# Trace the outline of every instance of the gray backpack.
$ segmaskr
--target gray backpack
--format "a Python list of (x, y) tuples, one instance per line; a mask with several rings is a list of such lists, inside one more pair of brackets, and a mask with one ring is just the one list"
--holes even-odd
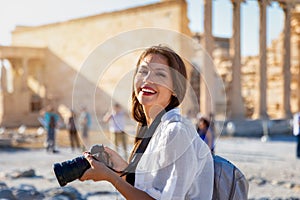
[(214, 163), (214, 181), (213, 200), (247, 200), (248, 192), (248, 186), (249, 188), (248, 182), (245, 176), (244, 175), (237, 167), (227, 160), (219, 156), (214, 155), (213, 157)]

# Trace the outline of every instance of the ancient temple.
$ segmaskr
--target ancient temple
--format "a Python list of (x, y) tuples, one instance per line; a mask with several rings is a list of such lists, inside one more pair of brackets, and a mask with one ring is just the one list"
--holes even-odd
[[(260, 9), (260, 47), (258, 56), (242, 58), (240, 48), (240, 7), (244, 0), (231, 0), (233, 15), (233, 33), (232, 38), (217, 38), (212, 35), (212, 0), (204, 0), (204, 34), (192, 33), (188, 27), (189, 21), (187, 14), (187, 2), (183, 0), (178, 1), (170, 0), (148, 5), (117, 11), (51, 24), (34, 27), (17, 26), (12, 35), (12, 46), (0, 46), (1, 72), (0, 117), (0, 126), (39, 125), (38, 118), (40, 110), (50, 104), (57, 107), (62, 116), (67, 116), (70, 108), (78, 109), (85, 105), (92, 113), (95, 120), (106, 112), (112, 101), (119, 101), (124, 107), (128, 107), (131, 81), (130, 76), (139, 51), (131, 51), (121, 59), (113, 60), (110, 64), (105, 56), (95, 58), (93, 64), (97, 72), (97, 66), (105, 65), (114, 65), (113, 70), (108, 69), (103, 71), (101, 80), (93, 77), (95, 71), (85, 71), (82, 67), (92, 52), (118, 34), (149, 27), (177, 32), (193, 39), (201, 44), (208, 56), (204, 58), (201, 65), (206, 66), (214, 65), (217, 69), (201, 67), (202, 79), (198, 71), (193, 70), (193, 66), (198, 64), (192, 62), (189, 71), (190, 82), (198, 99), (197, 104), (185, 108), (185, 113), (191, 110), (208, 114), (222, 115), (229, 119), (246, 119), (290, 118), (292, 114), (300, 109), (300, 72), (299, 58), (300, 10), (296, 1), (278, 0), (285, 14), (285, 28), (280, 37), (270, 47), (266, 47), (266, 9), (271, 1), (257, 1)], [(109, 55), (122, 48), (129, 41), (136, 42), (137, 38), (133, 35), (124, 40), (120, 37), (112, 48), (108, 45), (105, 51)], [(165, 44), (175, 44), (173, 37), (164, 37)], [(152, 34), (151, 38), (155, 41), (161, 41), (161, 35)], [(180, 45), (175, 48), (180, 52), (185, 53), (184, 45)], [(197, 49), (193, 49), (191, 55), (197, 55)], [(117, 93), (111, 88), (119, 88)], [(143, 40), (147, 43), (147, 36)]]
[[(300, 13), (299, 1), (295, 0), (261, 1), (257, 1), (259, 8), (260, 17), (259, 32), (259, 55), (255, 57), (249, 57), (241, 58), (240, 46), (241, 8), (241, 4), (247, 1), (242, 0), (232, 0), (233, 22), (232, 27), (233, 33), (227, 53), (224, 53), (221, 57), (215, 54), (218, 50), (214, 49), (213, 38), (211, 33), (212, 25), (212, 2), (208, 0), (204, 0), (205, 19), (204, 26), (205, 27), (203, 41), (209, 53), (213, 58), (223, 80), (226, 88), (227, 100), (227, 111), (228, 119), (243, 119), (241, 118), (257, 119), (291, 118), (292, 114), (300, 110), (299, 90), (300, 86), (299, 81), (300, 74), (299, 55), (299, 11)], [(272, 46), (267, 47), (266, 42), (266, 19), (267, 15), (266, 10), (269, 5), (270, 7), (271, 2), (275, 2), (279, 3), (284, 13), (284, 29), (281, 35), (277, 40), (273, 41)]]

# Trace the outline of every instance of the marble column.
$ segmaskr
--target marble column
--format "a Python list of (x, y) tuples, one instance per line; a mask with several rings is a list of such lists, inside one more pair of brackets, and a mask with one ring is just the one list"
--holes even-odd
[(291, 64), (290, 60), (291, 58), (291, 46), (290, 42), (291, 34), (291, 14), (292, 4), (288, 3), (281, 3), (282, 9), (283, 7), (285, 17), (284, 22), (284, 28), (283, 49), (283, 105), (284, 113), (283, 113), (285, 118), (291, 118), (292, 116), (290, 105), (291, 90), (290, 86), (291, 80), (290, 63)]
[(297, 89), (298, 87), (297, 92), (297, 111), (300, 111), (300, 59), (299, 61), (300, 57), (300, 34), (298, 34), (298, 69), (297, 84), (298, 85)]
[(241, 93), (241, 61), (240, 38), (240, 7), (242, 0), (232, 0), (233, 8), (233, 35), (231, 39), (230, 48), (230, 54), (232, 61), (232, 81), (230, 87), (229, 93), (228, 114), (229, 118), (234, 119), (243, 119), (245, 115), (245, 111)]
[(26, 58), (23, 58), (22, 61), (22, 67), (23, 71), (22, 80), (22, 91), (27, 91), (28, 88), (27, 87), (28, 71), (28, 60), (30, 59)]
[(1, 72), (0, 81), (0, 91), (2, 94), (5, 90), (5, 86), (4, 83), (5, 85), (4, 74), (6, 73), (4, 67), (3, 63), (3, 59), (0, 58), (0, 72), (1, 70), (0, 74)]
[(7, 72), (8, 74), (7, 70), (8, 71), (6, 67), (5, 66), (5, 61), (6, 63), (7, 59), (2, 59), (1, 62), (2, 60), (1, 65), (1, 91), (3, 94), (7, 94), (8, 90), (7, 89), (8, 84), (7, 81)]
[(202, 77), (200, 80), (201, 93), (200, 96), (201, 100), (200, 109), (201, 113), (206, 115), (209, 116), (210, 114), (214, 114), (215, 110), (215, 97), (214, 92), (216, 92), (214, 82), (215, 84), (215, 74), (214, 67), (212, 59), (213, 55), (214, 43), (214, 39), (212, 33), (212, 1), (210, 0), (204, 0), (204, 31), (203, 46), (206, 52), (204, 55), (203, 66), (201, 72), (202, 70)]
[(255, 116), (257, 118), (266, 119), (268, 118), (267, 111), (267, 45), (266, 18), (266, 12), (267, 4), (269, 3), (268, 0), (259, 0), (260, 19), (259, 36), (260, 36), (259, 41), (259, 58), (258, 77), (258, 89), (257, 108)]
[(22, 65), (23, 73), (22, 78), (20, 82), (22, 83), (21, 90), (20, 94), (16, 94), (15, 93), (14, 98), (21, 98), (22, 100), (23, 105), (20, 109), (19, 107), (19, 112), (23, 113), (27, 115), (27, 114), (31, 113), (31, 94), (28, 85), (27, 80), (28, 82), (28, 72), (29, 62), (30, 58), (26, 57), (22, 58)]

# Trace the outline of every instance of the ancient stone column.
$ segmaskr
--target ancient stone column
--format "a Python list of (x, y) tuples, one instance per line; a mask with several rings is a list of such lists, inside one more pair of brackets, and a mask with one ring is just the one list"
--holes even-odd
[(2, 93), (6, 90), (4, 88), (5, 81), (3, 77), (4, 73), (5, 75), (5, 70), (3, 64), (3, 59), (0, 58), (0, 69), (1, 73), (0, 82), (0, 92)]
[(214, 83), (215, 81), (214, 67), (212, 59), (212, 55), (214, 47), (214, 41), (212, 33), (212, 1), (210, 0), (204, 0), (204, 35), (203, 46), (206, 52), (204, 55), (203, 66), (201, 70), (202, 72), (202, 76), (200, 80), (201, 94), (200, 99), (201, 97), (200, 103), (201, 101), (200, 107), (201, 113), (206, 115), (209, 116), (210, 114), (214, 114), (215, 110), (215, 100), (214, 102), (215, 97), (214, 92), (216, 91)]
[(22, 61), (23, 77), (22, 75), (22, 91), (27, 92), (27, 88), (28, 90), (27, 86), (28, 72), (28, 60), (30, 59), (26, 58), (23, 58)]
[(7, 70), (4, 63), (6, 59), (2, 59), (1, 62), (0, 68), (1, 72), (1, 91), (3, 94), (7, 94)]
[(297, 38), (297, 51), (298, 63), (297, 65), (298, 69), (298, 73), (296, 75), (297, 79), (296, 77), (297, 83), (296, 81), (297, 86), (296, 90), (297, 98), (297, 110), (295, 111), (300, 111), (300, 59), (299, 61), (300, 57), (300, 20), (299, 22), (300, 17), (300, 13), (295, 13), (293, 14), (294, 20), (293, 18), (291, 23), (292, 25), (292, 32), (294, 32), (296, 34)]
[(242, 1), (243, 0), (232, 0), (233, 8), (233, 34), (230, 45), (230, 55), (232, 59), (232, 80), (229, 91), (229, 96), (226, 98), (229, 98), (228, 109), (228, 114), (229, 118), (234, 119), (239, 119), (244, 118), (244, 107), (241, 92), (241, 60), (240, 39), (240, 5)]
[(263, 119), (267, 119), (268, 118), (267, 111), (267, 47), (266, 20), (266, 9), (268, 2), (269, 4), (268, 0), (259, 0), (260, 18), (259, 37), (259, 59), (258, 76), (257, 76), (259, 81), (258, 82), (259, 86), (258, 88), (257, 109), (255, 112), (256, 113), (254, 117)]
[[(298, 77), (297, 81), (298, 80), (297, 82), (298, 88), (297, 92), (298, 96), (297, 95), (298, 100), (297, 101), (297, 107), (299, 112), (300, 110), (300, 63), (298, 60), (298, 74), (297, 79)], [(300, 35), (298, 35), (298, 59), (300, 59)]]
[(284, 29), (283, 50), (283, 81), (284, 79), (283, 86), (283, 101), (284, 117), (287, 118), (291, 118), (292, 116), (291, 110), (290, 107), (290, 101), (291, 91), (290, 87), (291, 79), (290, 65), (291, 53), (291, 46), (290, 42), (291, 32), (291, 14), (292, 4), (288, 3), (281, 3), (281, 7), (283, 8), (285, 17), (284, 22)]

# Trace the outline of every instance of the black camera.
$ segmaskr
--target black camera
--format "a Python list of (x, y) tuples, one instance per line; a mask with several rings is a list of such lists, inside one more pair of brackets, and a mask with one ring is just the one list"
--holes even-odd
[[(60, 186), (64, 186), (68, 183), (73, 181), (79, 178), (83, 175), (85, 171), (91, 167), (89, 163), (84, 156), (80, 156), (80, 157), (73, 158), (75, 159), (65, 161), (61, 163), (55, 163), (53, 166), (54, 171), (57, 179), (60, 185)], [(90, 152), (94, 159), (98, 160), (99, 161), (112, 168), (112, 163), (110, 162), (108, 153), (105, 151), (103, 145), (95, 145), (91, 147)]]

